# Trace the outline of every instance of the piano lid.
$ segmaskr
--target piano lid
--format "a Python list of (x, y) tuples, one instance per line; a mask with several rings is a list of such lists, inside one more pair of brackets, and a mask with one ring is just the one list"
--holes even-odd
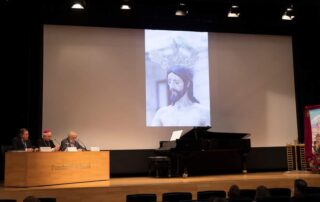
[(200, 138), (211, 139), (241, 139), (247, 137), (251, 136), (250, 135), (249, 133), (240, 133), (222, 132), (216, 132), (206, 131), (212, 127), (206, 126), (208, 127), (195, 127), (189, 131), (184, 134), (180, 139), (196, 139), (196, 140)]

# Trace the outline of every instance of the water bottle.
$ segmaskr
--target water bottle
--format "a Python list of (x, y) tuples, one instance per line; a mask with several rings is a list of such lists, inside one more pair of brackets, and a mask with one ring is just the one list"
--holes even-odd
[(188, 176), (188, 172), (186, 168), (185, 168), (182, 176), (183, 178), (187, 178)]

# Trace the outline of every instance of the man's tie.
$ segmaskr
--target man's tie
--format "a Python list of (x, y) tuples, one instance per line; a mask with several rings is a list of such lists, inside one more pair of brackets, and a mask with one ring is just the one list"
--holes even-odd
[(24, 147), (27, 148), (27, 145), (25, 141), (23, 141)]

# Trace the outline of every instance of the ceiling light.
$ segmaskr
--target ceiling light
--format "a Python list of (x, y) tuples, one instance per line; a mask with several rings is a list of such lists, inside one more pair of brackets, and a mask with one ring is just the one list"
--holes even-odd
[(83, 0), (79, 0), (77, 1), (72, 1), (71, 5), (71, 9), (79, 9), (80, 10), (85, 8), (86, 2)]
[(74, 4), (73, 4), (71, 8), (74, 9), (84, 9), (84, 8), (80, 3), (76, 3)]
[(179, 2), (179, 5), (178, 3), (177, 9), (175, 15), (178, 16), (186, 16), (189, 12), (189, 10), (187, 4), (183, 2)]
[(240, 14), (239, 6), (235, 5), (232, 5), (231, 8), (230, 8), (227, 16), (230, 18), (237, 18), (241, 15)]
[(132, 2), (129, 0), (123, 0), (122, 4), (120, 5), (120, 9), (123, 10), (131, 10), (132, 8)]
[(293, 5), (292, 5), (286, 9), (282, 16), (282, 20), (289, 20), (287, 21), (293, 20), (295, 16), (294, 13)]

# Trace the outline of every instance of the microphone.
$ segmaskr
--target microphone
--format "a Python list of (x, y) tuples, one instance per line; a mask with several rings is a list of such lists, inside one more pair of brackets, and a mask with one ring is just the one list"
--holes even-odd
[[(55, 137), (53, 140), (57, 145), (58, 146), (60, 146), (60, 144)], [(61, 142), (61, 141), (60, 140), (60, 142)]]
[(67, 145), (64, 146), (63, 144), (60, 149), (61, 151), (65, 151), (66, 153), (68, 146), (69, 148), (70, 144), (69, 142), (64, 143)]
[[(61, 150), (61, 146), (59, 142), (58, 142), (56, 138), (53, 139), (53, 140), (55, 143), (53, 150), (57, 151)], [(61, 142), (61, 141), (60, 140), (60, 142)]]
[(87, 151), (86, 145), (78, 138), (78, 142), (82, 144), (79, 146), (84, 147), (84, 150)]

